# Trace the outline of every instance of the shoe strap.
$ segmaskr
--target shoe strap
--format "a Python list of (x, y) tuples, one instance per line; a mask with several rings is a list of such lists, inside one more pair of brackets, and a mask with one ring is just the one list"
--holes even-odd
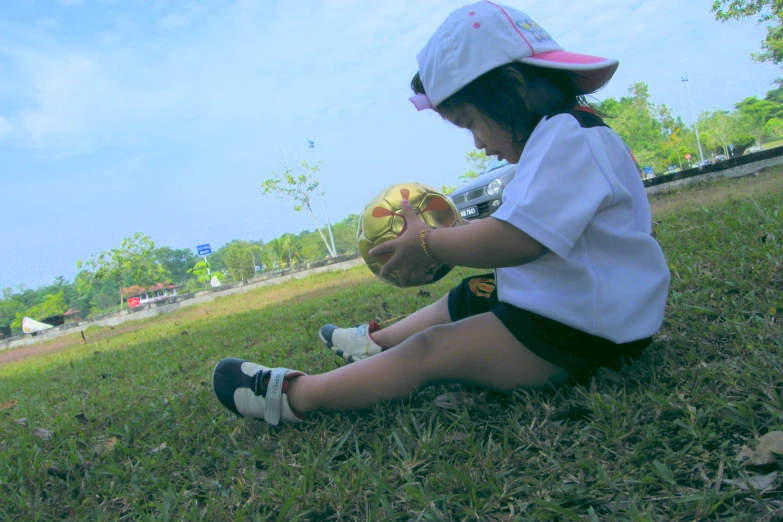
[(285, 377), (289, 370), (285, 368), (277, 368), (271, 371), (271, 376), (267, 385), (264, 417), (265, 421), (270, 424), (275, 426), (279, 424), (282, 412), (282, 407), (283, 385), (285, 381)]
[(257, 372), (254, 378), (254, 384), (253, 391), (256, 396), (266, 397), (267, 389), (267, 385), (264, 383), (269, 381), (271, 374), (271, 370), (265, 369)]

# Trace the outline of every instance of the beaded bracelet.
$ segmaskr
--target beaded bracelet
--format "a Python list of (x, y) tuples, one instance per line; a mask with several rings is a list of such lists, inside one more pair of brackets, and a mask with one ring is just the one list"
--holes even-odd
[(439, 262), (431, 252), (428, 246), (427, 240), (427, 236), (433, 229), (426, 229), (421, 231), (420, 235), (421, 241), (421, 245), (424, 252), (428, 257), (434, 261)]

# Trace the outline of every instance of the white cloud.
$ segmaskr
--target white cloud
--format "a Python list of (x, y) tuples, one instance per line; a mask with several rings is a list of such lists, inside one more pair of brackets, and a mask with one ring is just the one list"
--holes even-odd
[[(159, 33), (125, 15), (118, 15), (114, 24), (76, 39), (63, 37), (64, 26), (48, 25), (18, 29), (5, 37), (0, 29), (0, 57), (10, 58), (22, 74), (13, 81), (28, 100), (7, 117), (30, 145), (62, 151), (87, 151), (110, 143), (119, 144), (158, 134), (161, 126), (179, 132), (207, 131), (223, 126), (265, 122), (271, 126), (323, 122), (362, 110), (397, 103), (407, 92), (407, 83), (416, 69), (415, 56), (428, 37), (454, 6), (450, 1), (365, 2), (356, 0), (325, 0), (321, 2), (268, 2), (239, 0), (230, 5), (208, 9), (206, 4), (192, 4), (178, 11), (164, 12), (174, 4), (141, 2), (157, 15)], [(696, 41), (697, 29), (715, 35), (718, 22), (712, 21), (706, 5), (701, 12), (683, 1), (594, 0), (590, 2), (555, 0), (529, 11), (565, 48), (620, 58), (622, 65), (617, 78), (604, 95), (620, 95), (632, 81), (661, 82), (667, 90), (680, 73), (685, 73), (721, 54), (719, 38)], [(729, 79), (738, 85), (741, 76)]]
[(189, 16), (179, 13), (171, 13), (161, 17), (158, 21), (158, 26), (163, 29), (179, 29), (184, 28), (190, 26), (191, 20)]
[[(271, 8), (267, 3), (239, 0), (226, 10), (171, 12), (157, 19), (160, 28), (171, 29), (197, 24), (186, 43), (150, 34), (139, 37), (140, 28), (126, 17), (104, 32), (89, 36), (77, 45), (61, 43), (55, 34), (46, 33), (47, 27), (30, 28), (21, 40), (0, 41), (0, 57), (5, 47), (24, 73), (18, 83), (34, 96), (34, 102), (19, 110), (15, 116), (26, 139), (35, 146), (71, 150), (91, 150), (109, 139), (126, 140), (129, 131), (134, 134), (152, 131), (163, 120), (175, 126), (196, 116), (205, 127), (231, 121), (290, 121), (354, 109), (383, 98), (394, 84), (405, 86), (408, 75), (415, 71), (415, 54), (427, 35), (450, 9), (444, 2), (422, 6), (419, 2), (369, 4), (357, 2), (331, 1), (319, 6), (287, 2)], [(402, 68), (404, 75), (389, 71)], [(41, 31), (48, 37), (42, 40), (38, 37)]]
[(8, 120), (0, 116), (0, 140), (10, 137), (14, 129), (12, 123)]

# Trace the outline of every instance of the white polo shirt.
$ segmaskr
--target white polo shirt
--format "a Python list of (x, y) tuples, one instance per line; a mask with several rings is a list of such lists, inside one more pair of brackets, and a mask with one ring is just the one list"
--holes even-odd
[(550, 250), (544, 257), (525, 265), (496, 270), (499, 300), (555, 320), (585, 332), (620, 343), (646, 338), (657, 332), (662, 324), (670, 279), (668, 267), (660, 246), (651, 235), (651, 213), (648, 200), (635, 162), (621, 138), (593, 115), (578, 116), (584, 125), (573, 114), (561, 114), (541, 121), (529, 138), (513, 179), (504, 190), (502, 204), (492, 217), (508, 222), (537, 240)]

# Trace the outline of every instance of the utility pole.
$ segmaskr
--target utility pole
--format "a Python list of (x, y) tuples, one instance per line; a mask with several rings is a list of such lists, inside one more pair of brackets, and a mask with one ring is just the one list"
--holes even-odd
[(322, 202), (323, 202), (326, 219), (327, 225), (328, 230), (332, 247), (332, 252), (333, 250), (335, 257), (337, 254), (337, 252), (332, 231), (332, 229), (327, 209), (324, 194), (325, 196), (325, 192), (321, 192)]
[[(329, 217), (325, 200), (325, 193), (323, 190), (320, 194), (324, 208), (326, 220), (327, 228), (329, 235), (332, 248), (332, 255), (337, 257), (337, 251), (336, 249), (332, 231), (332, 228)], [(314, 148), (315, 146), (314, 141), (308, 140), (309, 148), (313, 153), (314, 157)]]
[(698, 145), (700, 157), (700, 165), (704, 163), (704, 157), (697, 124), (697, 120), (689, 89), (688, 84), (688, 80), (689, 82), (687, 75), (680, 78), (684, 84), (685, 84), (690, 106), (692, 111), (693, 123)]

